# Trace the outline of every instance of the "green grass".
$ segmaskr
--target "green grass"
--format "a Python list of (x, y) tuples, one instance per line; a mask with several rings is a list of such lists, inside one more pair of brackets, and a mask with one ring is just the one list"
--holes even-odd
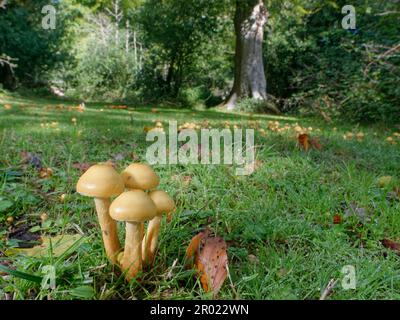
[[(397, 130), (382, 126), (356, 127), (342, 122), (328, 125), (316, 119), (304, 118), (230, 114), (214, 111), (196, 111), (157, 106), (131, 107), (127, 110), (114, 110), (101, 103), (88, 104), (85, 113), (55, 109), (55, 105), (75, 106), (73, 102), (22, 97), (0, 94), (0, 203), (4, 206), (0, 214), (0, 266), (0, 298), (27, 299), (206, 299), (212, 297), (203, 292), (192, 271), (184, 269), (185, 250), (190, 241), (206, 224), (218, 235), (224, 237), (228, 244), (230, 282), (228, 278), (218, 297), (224, 299), (318, 299), (330, 279), (343, 277), (339, 271), (346, 265), (355, 265), (357, 274), (357, 289), (346, 291), (338, 285), (329, 299), (400, 299), (400, 257), (384, 248), (380, 242), (383, 238), (400, 241), (400, 201), (387, 199), (394, 186), (399, 186), (400, 144), (392, 145), (384, 140)], [(235, 176), (232, 166), (171, 165), (154, 167), (161, 178), (160, 188), (169, 192), (177, 202), (177, 211), (171, 223), (163, 225), (158, 255), (153, 269), (142, 274), (140, 281), (125, 283), (120, 273), (108, 264), (103, 249), (92, 201), (75, 193), (75, 184), (81, 173), (72, 164), (104, 162), (118, 155), (117, 168), (121, 170), (133, 161), (132, 152), (145, 162), (146, 141), (143, 126), (152, 126), (152, 120), (177, 120), (180, 124), (187, 121), (200, 122), (207, 119), (215, 127), (223, 128), (225, 120), (247, 129), (257, 121), (267, 132), (267, 136), (256, 133), (257, 159), (262, 163), (253, 175), (244, 177)], [(17, 254), (7, 256), (3, 253), (19, 243), (8, 237), (11, 228), (5, 220), (14, 217), (14, 227), (34, 228), (34, 233), (47, 236), (83, 232), (85, 239), (63, 257), (29, 257)], [(304, 127), (313, 126), (312, 137), (318, 138), (324, 147), (321, 151), (301, 152), (293, 132), (280, 134), (266, 130), (270, 120), (278, 120), (282, 125), (298, 123)], [(54, 170), (51, 178), (41, 178), (35, 169), (22, 163), (22, 150), (39, 156), (44, 166)], [(55, 266), (58, 286), (54, 290), (42, 289), (37, 279), (45, 265)], [(343, 140), (343, 135), (349, 131), (366, 133), (363, 142)], [(382, 176), (393, 176), (391, 184), (383, 188), (378, 186), (377, 179)], [(358, 208), (365, 212), (366, 218), (346, 214), (350, 207)], [(336, 214), (342, 216), (343, 222), (336, 225), (332, 222)], [(48, 213), (48, 220), (42, 224), (40, 215)], [(5, 267), (17, 271), (10, 275), (3, 271)], [(55, 128), (40, 125), (57, 121)], [(3, 104), (10, 104), (13, 108), (6, 110)], [(67, 195), (64, 201), (59, 200), (62, 193)], [(157, 113), (150, 112), (153, 107), (159, 108)], [(75, 127), (72, 117), (78, 119)]]

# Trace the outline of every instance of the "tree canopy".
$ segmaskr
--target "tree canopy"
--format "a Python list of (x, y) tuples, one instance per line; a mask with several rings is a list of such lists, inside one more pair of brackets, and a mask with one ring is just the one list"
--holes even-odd
[[(192, 107), (196, 105), (214, 106), (226, 100), (233, 85), (235, 62), (235, 31), (234, 22), (236, 5), (251, 5), (251, 1), (147, 0), (128, 1), (122, 0), (73, 0), (53, 1), (57, 14), (57, 26), (55, 30), (44, 30), (41, 26), (41, 9), (48, 1), (14, 1), (8, 3), (6, 9), (0, 9), (0, 67), (2, 71), (0, 81), (5, 88), (36, 87), (48, 88), (55, 85), (71, 97), (86, 99), (125, 100), (151, 100), (174, 99), (184, 107)], [(265, 0), (264, 4), (269, 16), (264, 31), (262, 55), (267, 85), (268, 101), (284, 112), (324, 113), (333, 116), (345, 116), (354, 120), (388, 120), (399, 116), (400, 91), (397, 84), (400, 78), (399, 57), (400, 14), (396, 2), (358, 0), (353, 3), (356, 13), (356, 28), (348, 31), (342, 27), (344, 1), (315, 1), (305, 0), (285, 1)], [(239, 110), (256, 111), (268, 110), (264, 104), (254, 103), (244, 97), (238, 103)]]

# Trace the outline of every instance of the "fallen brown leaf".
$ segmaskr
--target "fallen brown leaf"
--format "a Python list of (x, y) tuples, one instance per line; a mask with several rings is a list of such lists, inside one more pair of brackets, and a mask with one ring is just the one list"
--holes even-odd
[(202, 239), (202, 249), (195, 259), (195, 266), (198, 271), (203, 289), (207, 292), (212, 292), (215, 297), (221, 288), (227, 276), (227, 266), (228, 262), (227, 253), (227, 246), (223, 238), (219, 237), (207, 237)]
[(227, 245), (223, 238), (212, 236), (210, 229), (206, 229), (206, 230), (193, 237), (186, 251), (187, 266), (192, 267), (194, 266), (197, 271), (197, 273), (203, 288), (207, 292), (212, 292), (215, 297), (217, 295), (227, 276), (227, 266), (228, 262), (227, 253)]
[(206, 236), (206, 232), (202, 232), (193, 237), (186, 251), (186, 264), (188, 268), (194, 267), (193, 266), (196, 254), (200, 250), (200, 246), (202, 239)]
[(298, 141), (300, 146), (304, 151), (308, 151), (310, 148), (309, 136), (306, 134), (300, 134), (298, 137)]
[(48, 178), (52, 177), (53, 173), (53, 170), (50, 168), (42, 168), (39, 173), (39, 176), (44, 179), (44, 178)]
[(58, 257), (62, 255), (67, 251), (75, 244), (82, 239), (83, 239), (82, 235), (58, 235), (51, 237), (42, 237), (42, 243), (32, 248), (26, 249), (18, 249), (17, 252), (24, 254), (28, 256), (41, 257), (47, 257), (50, 253), (50, 248), (52, 256)]
[(82, 113), (84, 112), (86, 108), (85, 103), (81, 103), (80, 105), (76, 107), (77, 111), (81, 113)]
[(337, 225), (342, 224), (342, 219), (341, 215), (337, 214), (336, 214), (333, 219), (333, 224)]
[(381, 242), (384, 247), (393, 251), (398, 255), (400, 255), (400, 243), (398, 243), (394, 241), (387, 239), (383, 239)]

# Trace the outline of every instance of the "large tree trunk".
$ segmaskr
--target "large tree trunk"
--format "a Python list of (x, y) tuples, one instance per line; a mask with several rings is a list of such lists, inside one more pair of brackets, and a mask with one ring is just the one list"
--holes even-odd
[(268, 13), (264, 5), (263, 0), (236, 0), (236, 10), (234, 22), (235, 26), (236, 40), (235, 65), (235, 75), (233, 88), (225, 104), (229, 110), (234, 110), (238, 98), (249, 97), (260, 100), (264, 100), (267, 98), (266, 81), (264, 70), (262, 47), (264, 32), (264, 25), (267, 23)]

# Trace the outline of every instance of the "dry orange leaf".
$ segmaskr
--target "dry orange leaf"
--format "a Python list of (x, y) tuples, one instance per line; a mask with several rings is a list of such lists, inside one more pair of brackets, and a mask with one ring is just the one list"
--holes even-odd
[(300, 146), (304, 151), (308, 151), (310, 148), (309, 136), (306, 134), (300, 134), (298, 137), (298, 141)]
[(322, 150), (323, 146), (320, 144), (319, 140), (315, 138), (313, 139), (312, 140), (308, 134), (300, 134), (298, 137), (298, 142), (301, 148), (305, 151), (309, 151), (311, 147), (317, 150)]
[(55, 257), (59, 257), (66, 253), (67, 251), (71, 250), (72, 247), (80, 242), (85, 240), (82, 235), (77, 234), (75, 235), (58, 235), (51, 237), (42, 237), (42, 243), (32, 248), (24, 249), (15, 249), (10, 252), (21, 253), (33, 257), (48, 257), (50, 253)]
[(53, 174), (53, 170), (50, 168), (42, 168), (39, 173), (40, 177), (43, 178), (50, 178)]
[(196, 256), (200, 248), (200, 246), (202, 239), (206, 236), (205, 232), (202, 232), (193, 237), (186, 251), (186, 255), (187, 265), (188, 267), (192, 267)]
[(228, 262), (227, 251), (227, 245), (223, 238), (212, 236), (210, 230), (207, 230), (195, 236), (191, 241), (186, 252), (186, 259), (192, 264), (194, 260), (194, 266), (197, 270), (198, 276), (203, 288), (206, 292), (212, 292), (215, 297), (221, 288), (227, 276), (227, 266)]
[(227, 246), (223, 238), (217, 237), (208, 237), (201, 240), (204, 244), (202, 249), (195, 259), (195, 267), (199, 272), (200, 280), (204, 290), (208, 292), (212, 291), (214, 296), (217, 295), (223, 284), (227, 276), (227, 265), (228, 261), (227, 254)]
[(387, 239), (383, 239), (381, 242), (384, 247), (393, 251), (397, 254), (400, 255), (400, 244), (394, 241)]
[(342, 219), (341, 215), (337, 214), (336, 214), (333, 219), (333, 224), (337, 225), (342, 224)]
[(11, 110), (12, 108), (12, 106), (8, 104), (5, 104), (4, 107), (6, 110)]

